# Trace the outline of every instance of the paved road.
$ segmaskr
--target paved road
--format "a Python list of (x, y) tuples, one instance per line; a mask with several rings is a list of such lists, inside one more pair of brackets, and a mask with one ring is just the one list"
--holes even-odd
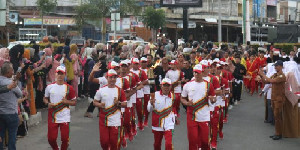
[[(245, 93), (242, 101), (239, 105), (230, 110), (229, 122), (224, 127), (224, 140), (219, 141), (218, 150), (282, 150), (286, 149), (293, 150), (300, 150), (300, 139), (285, 139), (278, 141), (274, 141), (268, 137), (274, 133), (274, 128), (272, 125), (264, 123), (264, 103), (262, 99), (255, 96), (252, 97)], [(76, 108), (76, 111), (72, 113), (70, 148), (72, 150), (94, 150), (101, 149), (99, 139), (98, 119), (95, 110), (93, 119), (86, 118), (82, 117), (88, 104), (88, 101), (81, 101)], [(17, 148), (21, 150), (46, 150), (51, 149), (47, 141), (47, 128), (46, 119), (42, 123), (29, 129), (29, 135), (17, 141)], [(139, 132), (133, 142), (129, 142), (128, 145), (127, 150), (153, 150), (153, 135), (149, 126), (143, 132)], [(186, 123), (186, 116), (183, 110), (181, 112), (181, 124), (175, 127), (175, 131), (173, 141), (175, 149), (180, 150), (186, 150), (188, 146)], [(46, 113), (43, 113), (43, 117), (46, 117)], [(150, 120), (148, 124), (152, 124)], [(58, 140), (60, 144), (60, 138)]]

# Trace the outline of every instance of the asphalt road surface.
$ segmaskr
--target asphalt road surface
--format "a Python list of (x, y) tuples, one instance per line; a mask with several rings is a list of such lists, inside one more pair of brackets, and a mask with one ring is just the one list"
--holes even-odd
[[(224, 139), (218, 141), (218, 150), (286, 150), (284, 149), (293, 150), (300, 150), (300, 139), (293, 139), (285, 138), (278, 141), (274, 141), (268, 137), (274, 133), (274, 125), (264, 123), (264, 101), (256, 95), (251, 97), (250, 95), (244, 92), (243, 94), (241, 103), (229, 111), (228, 123), (223, 125)], [(94, 110), (94, 118), (85, 118), (83, 117), (88, 105), (88, 100), (81, 100), (76, 107), (76, 110), (72, 114), (71, 123), (70, 144), (69, 149), (74, 150), (96, 150), (101, 149), (99, 139), (99, 128), (97, 114), (99, 110)], [(30, 128), (27, 136), (18, 140), (17, 143), (17, 149), (22, 150), (51, 150), (47, 140), (47, 119), (46, 110), (42, 110), (43, 121), (38, 125)], [(153, 135), (151, 131), (151, 118), (149, 121), (149, 126), (143, 131), (138, 131), (138, 134), (132, 142), (128, 142), (127, 150), (153, 150)], [(188, 149), (188, 144), (186, 122), (186, 115), (184, 109), (181, 107), (181, 112), (180, 125), (175, 127), (173, 142), (175, 150), (184, 150)], [(58, 142), (60, 146), (60, 137), (58, 137)], [(161, 147), (164, 149), (164, 142)]]

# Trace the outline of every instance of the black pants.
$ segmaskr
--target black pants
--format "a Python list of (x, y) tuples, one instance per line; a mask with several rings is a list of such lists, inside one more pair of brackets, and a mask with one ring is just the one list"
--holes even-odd
[[(96, 93), (99, 88), (99, 84), (90, 83), (90, 91), (89, 92), (90, 98), (94, 99), (94, 97)], [(95, 107), (93, 104), (93, 102), (91, 102), (87, 110), (87, 112), (88, 112), (92, 113), (94, 111)]]
[(83, 91), (82, 87), (83, 85), (82, 84), (82, 79), (84, 78), (80, 77), (80, 81), (78, 85), (78, 97), (81, 97), (82, 93), (82, 89)]
[(232, 85), (233, 83), (232, 88), (233, 86), (233, 92), (232, 90), (233, 94), (232, 92), (233, 95), (232, 102), (239, 101), (240, 101), (241, 97), (242, 87), (242, 82), (236, 83), (238, 82), (233, 82)]
[(45, 90), (42, 91), (36, 90), (36, 95), (35, 102), (37, 110), (38, 109), (45, 108), (48, 106), (45, 105), (43, 101)]
[(87, 59), (86, 63), (84, 67), (84, 79), (83, 86), (83, 90), (82, 94), (87, 96), (89, 91), (89, 84), (88, 80), (89, 74), (89, 68), (88, 64), (91, 59)]

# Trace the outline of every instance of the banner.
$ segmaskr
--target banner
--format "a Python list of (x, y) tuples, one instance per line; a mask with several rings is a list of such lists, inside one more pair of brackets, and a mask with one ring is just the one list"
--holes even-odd
[[(44, 25), (75, 25), (75, 20), (71, 18), (64, 19), (60, 19), (46, 18), (48, 19), (44, 19)], [(40, 18), (25, 18), (24, 21), (24, 25), (42, 25), (42, 19)]]
[(267, 0), (267, 5), (272, 6), (277, 6), (277, 0)]

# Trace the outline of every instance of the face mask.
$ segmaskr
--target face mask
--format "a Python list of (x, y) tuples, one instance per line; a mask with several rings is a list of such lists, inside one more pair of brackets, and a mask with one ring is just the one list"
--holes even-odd
[(51, 58), (52, 60), (52, 56), (46, 56), (45, 59)]

